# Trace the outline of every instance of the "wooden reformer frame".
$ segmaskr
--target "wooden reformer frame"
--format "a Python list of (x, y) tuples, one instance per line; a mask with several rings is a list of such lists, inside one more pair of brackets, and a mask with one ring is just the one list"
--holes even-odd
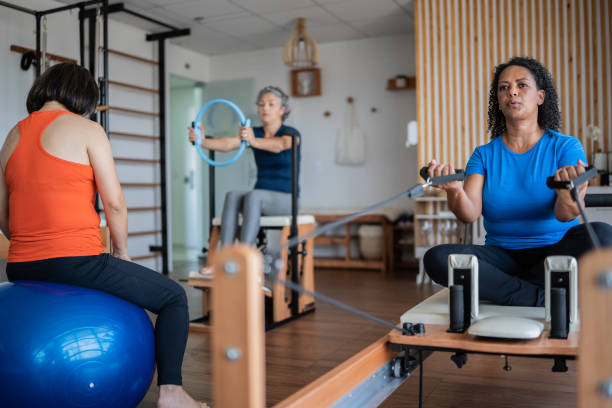
[[(271, 288), (271, 292), (264, 292), (265, 297), (270, 298), (271, 306), (270, 321), (266, 323), (269, 328), (288, 321), (294, 318), (291, 308), (294, 295), (298, 297), (298, 316), (314, 310), (314, 299), (310, 296), (299, 293), (295, 293), (279, 283), (275, 283)], [(187, 284), (202, 291), (202, 321), (195, 321), (190, 323), (190, 331), (207, 331), (210, 327), (210, 321), (211, 311), (215, 309), (212, 304), (211, 300), (215, 279), (208, 277), (189, 276)], [(298, 269), (298, 283), (310, 291), (314, 291), (314, 265), (313, 261), (314, 243), (313, 238), (299, 244)], [(219, 227), (215, 225), (212, 229), (209, 248), (207, 266), (216, 264), (215, 259), (218, 252), (216, 248), (219, 242)], [(281, 280), (291, 280), (289, 248), (284, 248), (279, 255), (282, 262), (278, 276)], [(280, 229), (281, 234), (280, 241), (281, 245), (288, 241), (291, 234), (289, 224), (281, 227), (266, 227)], [(314, 224), (310, 223), (298, 224), (298, 235), (310, 234), (314, 229)], [(215, 272), (220, 270), (214, 268)]]
[[(329, 372), (279, 403), (275, 407), (354, 406), (378, 404), (391, 394), (426, 357), (434, 351), (453, 351), (461, 353), (499, 354), (560, 359), (578, 358), (578, 407), (585, 408), (609, 406), (612, 396), (612, 349), (609, 342), (612, 331), (612, 325), (606, 324), (612, 307), (612, 248), (590, 252), (579, 262), (580, 278), (580, 302), (582, 327), (580, 333), (573, 333), (566, 339), (549, 339), (545, 331), (539, 339), (528, 341), (493, 341), (476, 338), (467, 334), (448, 333), (439, 325), (427, 325), (425, 334), (407, 335), (393, 330)], [(213, 332), (213, 365), (215, 406), (260, 408), (265, 406), (265, 372), (263, 306), (260, 292), (263, 279), (263, 258), (257, 250), (243, 246), (235, 246), (220, 251), (213, 262), (216, 270), (223, 271), (215, 276), (214, 316), (216, 328)], [(403, 364), (400, 377), (390, 375), (399, 361)], [(374, 379), (383, 377), (387, 380), (384, 384)], [(376, 387), (377, 392), (367, 391)]]

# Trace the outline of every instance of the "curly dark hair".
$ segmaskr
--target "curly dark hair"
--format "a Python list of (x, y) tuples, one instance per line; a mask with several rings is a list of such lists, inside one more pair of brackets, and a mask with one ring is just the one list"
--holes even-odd
[(543, 104), (539, 106), (538, 113), (538, 123), (541, 128), (559, 131), (561, 124), (561, 115), (559, 105), (559, 98), (550, 73), (540, 62), (532, 58), (515, 56), (507, 62), (496, 66), (494, 75), (489, 92), (488, 117), (488, 128), (491, 138), (494, 138), (506, 131), (506, 122), (503, 114), (499, 107), (497, 93), (499, 79), (500, 75), (507, 67), (515, 65), (524, 67), (528, 69), (534, 77), (538, 90), (545, 90), (545, 98)]

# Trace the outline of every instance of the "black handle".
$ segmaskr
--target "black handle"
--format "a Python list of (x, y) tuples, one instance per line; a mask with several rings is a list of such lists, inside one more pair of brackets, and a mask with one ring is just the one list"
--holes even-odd
[(299, 137), (300, 135), (298, 131), (293, 129), (285, 128), (281, 130), (281, 136)]
[[(465, 173), (463, 169), (455, 169), (455, 174), (452, 174), (444, 176), (435, 177), (430, 179), (431, 185), (435, 186), (436, 185), (443, 184), (455, 181), (463, 181), (465, 177)], [(428, 180), (428, 167), (422, 167), (418, 174), (425, 180)]]
[[(572, 180), (574, 186), (578, 186), (597, 176), (597, 169), (593, 166), (588, 166), (583, 174)], [(571, 185), (569, 181), (555, 181), (553, 176), (547, 178), (546, 183), (549, 188), (554, 189), (570, 189)]]
[[(195, 128), (195, 121), (192, 121), (191, 124), (191, 126), (194, 130)], [(195, 141), (192, 141), (191, 143), (194, 147), (195, 145)]]
[(427, 180), (429, 176), (428, 175), (428, 168), (429, 167), (425, 166), (420, 169), (419, 174), (424, 180)]
[[(427, 180), (429, 176), (428, 175), (428, 168), (430, 167), (425, 166), (420, 169), (419, 174), (424, 180)], [(455, 169), (455, 174), (464, 174), (464, 170), (462, 169)]]

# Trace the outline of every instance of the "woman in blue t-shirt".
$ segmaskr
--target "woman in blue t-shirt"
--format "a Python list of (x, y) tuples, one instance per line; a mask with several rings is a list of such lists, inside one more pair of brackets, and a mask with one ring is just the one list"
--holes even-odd
[[(253, 245), (258, 234), (261, 215), (286, 215), (291, 213), (291, 193), (292, 189), (291, 170), (291, 156), (292, 134), (297, 135), (296, 140), (298, 152), (298, 180), (301, 157), (300, 134), (296, 129), (283, 124), (290, 112), (287, 95), (279, 87), (267, 86), (259, 92), (256, 102), (262, 126), (253, 128), (245, 126), (241, 127), (238, 136), (223, 138), (202, 138), (201, 146), (207, 149), (225, 152), (238, 149), (242, 141), (247, 141), (253, 150), (257, 169), (257, 179), (254, 189), (250, 191), (231, 191), (227, 193), (222, 214), (221, 237), (221, 246), (233, 244), (237, 234), (239, 213), (243, 216), (240, 237), (241, 242)], [(195, 141), (198, 137), (190, 127), (189, 132), (189, 141)], [(210, 273), (210, 268), (203, 268), (200, 273)], [(204, 128), (200, 129), (204, 135)]]
[[(438, 283), (448, 285), (448, 254), (475, 254), (479, 261), (479, 290), (481, 298), (503, 305), (544, 306), (544, 259), (551, 255), (570, 255), (577, 258), (592, 247), (585, 226), (578, 223), (579, 209), (567, 190), (551, 190), (546, 185), (546, 178), (553, 175), (557, 181), (566, 181), (574, 179), (585, 172), (586, 157), (580, 141), (576, 138), (559, 133), (561, 118), (557, 95), (550, 73), (536, 59), (515, 57), (508, 62), (496, 67), (489, 94), (488, 125), (492, 140), (487, 144), (476, 148), (467, 164), (465, 183), (454, 182), (439, 186), (446, 191), (449, 209), (464, 223), (475, 222), (482, 213), (486, 233), (485, 246), (447, 244), (431, 248), (424, 256), (424, 265), (429, 276)], [(612, 245), (612, 227), (604, 222), (591, 224), (603, 245)], [(438, 164), (434, 159), (429, 164), (429, 176), (437, 176), (455, 173), (452, 164)], [(587, 187), (586, 182), (579, 187), (579, 198), (583, 206)]]

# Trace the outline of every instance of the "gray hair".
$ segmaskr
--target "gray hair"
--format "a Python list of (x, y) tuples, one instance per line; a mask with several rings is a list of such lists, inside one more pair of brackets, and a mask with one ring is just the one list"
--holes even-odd
[(281, 106), (285, 108), (285, 112), (283, 114), (281, 118), (282, 122), (286, 120), (290, 113), (290, 107), (288, 102), (290, 97), (285, 93), (278, 87), (272, 86), (267, 86), (262, 89), (259, 92), (256, 100), (256, 104), (258, 104), (264, 94), (271, 93), (277, 96), (280, 100)]

